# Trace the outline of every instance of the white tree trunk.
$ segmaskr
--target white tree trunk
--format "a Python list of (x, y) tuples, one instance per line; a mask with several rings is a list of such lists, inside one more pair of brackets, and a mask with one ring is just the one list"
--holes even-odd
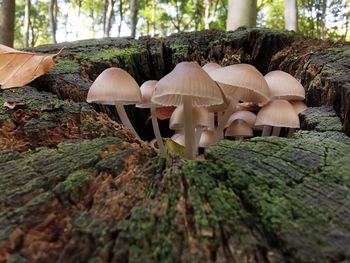
[(234, 30), (242, 26), (254, 27), (256, 26), (257, 10), (257, 0), (229, 0), (228, 9), (227, 24), (226, 29), (229, 30)]
[(284, 13), (285, 25), (285, 29), (290, 30), (292, 30), (296, 32), (298, 31), (298, 17), (297, 4), (297, 0), (284, 0)]

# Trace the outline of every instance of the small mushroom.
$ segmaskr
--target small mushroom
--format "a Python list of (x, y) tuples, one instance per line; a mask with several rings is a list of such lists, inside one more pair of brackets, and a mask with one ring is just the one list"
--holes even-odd
[(108, 68), (101, 73), (96, 79), (93, 83), (88, 92), (87, 99), (88, 103), (94, 102), (95, 103), (107, 105), (115, 105), (116, 109), (121, 120), (124, 126), (130, 129), (138, 139), (139, 137), (132, 125), (126, 113), (123, 105), (139, 103), (141, 100), (141, 93), (138, 85), (132, 76), (124, 70), (120, 68)]
[(236, 105), (238, 101), (248, 102), (252, 102), (259, 105), (264, 105), (269, 101), (270, 91), (268, 86), (262, 74), (257, 70), (253, 66), (245, 64), (235, 64), (218, 69), (214, 71), (210, 72), (210, 76), (219, 84), (223, 91), (226, 97), (230, 100), (230, 104), (225, 112), (225, 113), (217, 128), (217, 140), (221, 136), (226, 123), (233, 112)]
[(140, 89), (142, 96), (141, 103), (137, 104), (136, 103), (136, 107), (143, 108), (150, 108), (152, 124), (153, 129), (158, 146), (160, 152), (163, 157), (167, 157), (166, 149), (162, 138), (161, 135), (157, 119), (156, 110), (156, 106), (151, 100), (155, 87), (158, 81), (154, 80), (148, 80), (141, 85)]
[(230, 137), (235, 137), (236, 139), (240, 139), (246, 137), (252, 137), (253, 135), (253, 131), (252, 126), (251, 126), (246, 122), (245, 121), (240, 119), (237, 119), (233, 121), (226, 130), (225, 132), (225, 136)]
[[(300, 128), (300, 122), (298, 116), (289, 102), (285, 100), (272, 100), (268, 104), (261, 108), (257, 115), (255, 126), (260, 126), (277, 127), (272, 135), (277, 137), (279, 134), (279, 128), (281, 127), (296, 128)], [(270, 134), (265, 131), (261, 136), (267, 136)]]
[(192, 117), (192, 107), (209, 106), (223, 103), (221, 92), (213, 80), (209, 76), (197, 63), (191, 62), (181, 62), (168, 74), (158, 81), (152, 99), (154, 103), (166, 106), (176, 106), (183, 105), (185, 114), (185, 128), (184, 126), (185, 134), (185, 157), (189, 159), (194, 159), (193, 148), (195, 146), (194, 133), (194, 129)]

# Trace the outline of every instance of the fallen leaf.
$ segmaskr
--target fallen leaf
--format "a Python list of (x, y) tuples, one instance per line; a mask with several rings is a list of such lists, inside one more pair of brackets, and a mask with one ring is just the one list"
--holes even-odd
[(160, 108), (156, 108), (156, 114), (158, 119), (163, 120), (170, 119), (170, 118), (172, 114), (176, 108), (177, 107), (158, 107)]
[(11, 101), (7, 101), (5, 102), (4, 102), (3, 106), (9, 109), (18, 109), (23, 107), (24, 105), (25, 107), (25, 103), (23, 102)]
[(44, 74), (54, 66), (54, 61), (52, 60), (62, 52), (64, 48), (63, 48), (56, 54), (39, 54), (27, 52), (20, 51), (1, 45), (0, 46), (0, 84), (2, 89), (6, 89), (23, 86), (29, 83), (36, 78)]
[(181, 145), (177, 143), (170, 138), (164, 138), (166, 147), (169, 154), (171, 155), (175, 155), (179, 156), (183, 158), (185, 156), (184, 151), (184, 146)]

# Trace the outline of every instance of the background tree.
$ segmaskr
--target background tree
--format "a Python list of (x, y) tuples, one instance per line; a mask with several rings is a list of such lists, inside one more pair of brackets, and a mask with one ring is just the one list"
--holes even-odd
[(24, 20), (24, 24), (23, 31), (24, 38), (23, 43), (24, 41), (24, 46), (25, 48), (29, 47), (29, 33), (31, 24), (30, 23), (30, 17), (31, 11), (30, 13), (31, 5), (31, 1), (29, 0), (25, 0)]
[(3, 44), (12, 47), (14, 42), (15, 22), (15, 0), (2, 0), (0, 6), (0, 44)]
[(257, 13), (257, 0), (229, 0), (228, 5), (227, 25), (226, 28), (228, 30), (234, 30), (241, 26), (255, 27), (256, 25)]
[(57, 42), (56, 38), (57, 24), (57, 19), (58, 9), (57, 0), (50, 0), (49, 11), (50, 25), (51, 33), (52, 43), (56, 44)]
[(112, 20), (114, 11), (114, 0), (105, 0), (104, 3), (104, 17), (103, 36), (105, 37), (109, 37), (110, 35), (111, 28), (112, 24)]
[(285, 25), (285, 29), (290, 30), (292, 30), (296, 32), (298, 31), (298, 14), (297, 1), (295, 0), (284, 0), (284, 15)]
[(136, 33), (136, 29), (138, 20), (139, 4), (139, 0), (130, 0), (130, 23), (131, 37), (134, 37), (135, 39)]

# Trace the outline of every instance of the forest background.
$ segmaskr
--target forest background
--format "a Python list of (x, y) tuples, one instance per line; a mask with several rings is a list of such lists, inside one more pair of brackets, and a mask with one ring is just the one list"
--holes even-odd
[[(0, 42), (17, 48), (30, 47), (45, 44), (92, 38), (128, 36), (136, 37), (147, 36), (162, 37), (172, 33), (208, 29), (229, 30), (236, 29), (239, 25), (255, 26), (263, 28), (295, 30), (308, 37), (323, 38), (329, 38), (337, 40), (350, 40), (349, 28), (350, 12), (350, 0), (210, 0), (75, 0), (71, 1), (61, 0), (0, 0)], [(236, 18), (241, 20), (248, 17), (248, 21), (232, 21)], [(287, 20), (291, 20), (292, 24), (288, 24)]]

